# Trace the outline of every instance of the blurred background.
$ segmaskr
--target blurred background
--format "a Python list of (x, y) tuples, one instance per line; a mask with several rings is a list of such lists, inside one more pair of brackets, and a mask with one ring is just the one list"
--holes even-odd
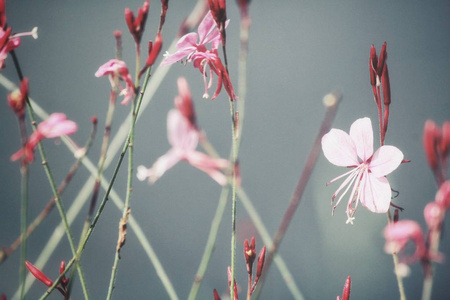
[[(336, 88), (344, 95), (333, 126), (346, 131), (357, 118), (370, 117), (374, 126), (378, 123), (369, 79), (368, 62), (370, 45), (374, 44), (378, 51), (386, 40), (391, 84), (392, 104), (386, 143), (397, 146), (411, 162), (400, 166), (389, 178), (392, 187), (400, 192), (395, 203), (405, 208), (400, 218), (417, 220), (424, 228), (423, 207), (434, 198), (437, 188), (423, 153), (422, 136), (425, 120), (432, 119), (439, 125), (450, 118), (450, 1), (435, 1), (431, 4), (420, 1), (283, 1), (253, 0), (250, 6), (251, 25), (249, 38), (248, 85), (245, 122), (240, 157), (243, 186), (271, 234), (275, 233), (285, 211), (325, 112), (322, 97)], [(115, 55), (114, 29), (123, 31), (123, 58), (134, 75), (134, 42), (125, 24), (123, 11), (126, 6), (135, 12), (143, 1), (47, 2), (25, 1), (6, 1), (7, 22), (14, 32), (28, 31), (35, 26), (39, 27), (39, 39), (22, 38), (22, 44), (16, 51), (25, 75), (30, 78), (30, 95), (47, 112), (64, 112), (81, 127), (72, 138), (82, 146), (91, 131), (90, 119), (94, 114), (99, 120), (99, 132), (88, 157), (96, 164), (98, 160), (109, 95), (108, 79), (94, 77), (95, 70)], [(340, 183), (325, 187), (325, 183), (345, 171), (332, 165), (321, 154), (300, 205), (279, 250), (306, 299), (334, 299), (341, 294), (347, 275), (352, 277), (352, 299), (397, 299), (398, 294), (391, 256), (384, 253), (382, 232), (387, 222), (386, 216), (371, 213), (359, 206), (354, 226), (346, 225), (345, 204), (341, 204), (331, 217), (330, 198)], [(203, 173), (181, 161), (153, 185), (135, 179), (131, 205), (132, 214), (141, 226), (174, 286), (180, 299), (186, 298), (196, 273), (222, 188)], [(177, 91), (176, 78), (186, 76), (192, 90), (198, 121), (221, 156), (227, 157), (231, 146), (229, 107), (224, 91), (215, 101), (202, 99), (203, 83), (201, 76), (191, 65), (176, 64), (172, 66), (137, 124), (135, 148), (135, 165), (150, 165), (169, 149), (166, 131), (166, 117)], [(20, 181), (19, 164), (8, 159), (20, 146), (17, 122), (6, 101), (7, 91), (2, 86), (0, 106), (0, 135), (3, 141), (0, 150), (0, 246), (9, 246), (20, 233)], [(92, 300), (106, 297), (117, 237), (117, 226), (122, 213), (109, 201), (81, 259)], [(122, 249), (114, 299), (169, 299), (167, 294), (134, 232), (129, 228), (126, 244)], [(227, 290), (227, 267), (230, 263), (231, 206), (229, 202), (214, 251), (199, 294), (199, 299), (211, 299), (214, 287), (222, 294)], [(33, 220), (51, 197), (51, 191), (38, 158), (30, 167), (29, 218)], [(237, 90), (237, 67), (239, 43), (239, 11), (234, 1), (227, 1), (229, 24), (227, 31), (227, 48), (231, 80)], [(245, 297), (246, 268), (242, 250), (243, 240), (255, 233), (243, 205), (238, 201), (237, 212), (239, 237), (236, 262), (237, 281), (242, 287), (241, 299)], [(163, 32), (165, 52), (176, 35), (181, 23), (197, 2), (171, 0)], [(27, 259), (35, 263), (61, 219), (55, 209), (29, 239)], [(73, 161), (73, 156), (62, 143), (46, 140), (45, 145), (57, 183), (64, 177)], [(11, 299), (18, 287), (19, 250), (0, 265), (0, 291)], [(270, 270), (261, 299), (288, 299), (293, 298), (274, 264)], [(62, 238), (43, 270), (51, 278), (56, 278), (61, 260), (68, 260), (72, 257), (67, 239)], [(433, 299), (449, 299), (450, 265), (446, 262), (436, 267)], [(91, 175), (85, 168), (81, 168), (62, 197), (64, 205), (68, 210)], [(423, 271), (418, 263), (404, 281), (408, 299), (419, 299), (422, 291)], [(159, 20), (160, 2), (152, 1), (142, 45), (154, 38)], [(117, 105), (112, 132), (113, 137), (129, 112), (129, 106)], [(85, 203), (71, 226), (75, 236), (79, 236), (88, 208)], [(121, 169), (114, 188), (124, 200), (126, 181), (126, 167)], [(28, 299), (36, 299), (44, 293), (45, 285), (35, 281), (28, 294)], [(1, 74), (18, 83), (10, 55)], [(450, 253), (447, 221), (440, 249), (444, 254)], [(83, 299), (77, 279), (71, 299)], [(257, 252), (264, 245), (257, 236)], [(113, 171), (111, 166), (104, 174), (109, 179)], [(61, 299), (60, 294), (54, 293), (48, 299)]]

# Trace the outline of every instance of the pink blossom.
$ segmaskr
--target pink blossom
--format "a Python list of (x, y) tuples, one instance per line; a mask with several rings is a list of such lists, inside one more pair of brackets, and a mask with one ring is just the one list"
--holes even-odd
[(95, 74), (96, 77), (100, 77), (102, 76), (109, 75), (109, 79), (112, 87), (115, 88), (117, 77), (116, 79), (117, 74), (121, 79), (125, 81), (126, 87), (122, 88), (119, 83), (119, 87), (122, 89), (120, 95), (125, 95), (124, 100), (120, 103), (123, 105), (128, 104), (130, 100), (134, 95), (135, 91), (135, 88), (125, 62), (115, 59), (111, 59), (106, 63), (99, 67), (99, 68)]
[(160, 65), (169, 65), (177, 62), (181, 60), (185, 57), (187, 57), (187, 61), (191, 61), (191, 57), (194, 53), (199, 52), (203, 52), (207, 55), (214, 55), (207, 51), (206, 44), (211, 43), (211, 50), (214, 50), (218, 48), (220, 41), (220, 33), (212, 16), (211, 11), (208, 12), (203, 19), (198, 28), (198, 34), (194, 32), (187, 34), (180, 38), (176, 45), (177, 49), (175, 53), (171, 55), (167, 53), (164, 55), (166, 58)]
[[(208, 11), (198, 28), (198, 33), (189, 33), (180, 38), (177, 44), (177, 52), (171, 55), (167, 53), (163, 56), (167, 57), (160, 65), (169, 65), (180, 61), (186, 57), (186, 62), (193, 62), (195, 68), (198, 68), (203, 77), (205, 88), (204, 98), (209, 98), (208, 89), (212, 86), (213, 74), (217, 74), (218, 80), (217, 87), (212, 99), (213, 100), (217, 97), (223, 85), (232, 100), (237, 99), (233, 89), (229, 75), (220, 59), (217, 50), (221, 40), (221, 35), (210, 11)], [(211, 49), (207, 49), (207, 44), (211, 44)], [(228, 25), (229, 21), (225, 21), (225, 27)], [(209, 72), (209, 82), (207, 76)]]
[(353, 223), (355, 211), (360, 201), (369, 210), (376, 213), (382, 213), (387, 212), (391, 199), (391, 188), (388, 181), (385, 176), (392, 172), (399, 166), (403, 159), (403, 153), (397, 148), (393, 146), (382, 146), (373, 154), (373, 132), (370, 118), (362, 118), (357, 120), (351, 125), (350, 134), (338, 129), (331, 129), (329, 133), (325, 134), (322, 139), (322, 147), (325, 157), (334, 165), (347, 167), (353, 169), (330, 181), (327, 185), (343, 177), (348, 176), (333, 195), (332, 200), (345, 188), (335, 205), (333, 207), (333, 211), (348, 191), (353, 184), (353, 186), (348, 203), (346, 212), (348, 218), (346, 223)]
[(62, 113), (53, 113), (47, 120), (40, 123), (37, 128), (32, 134), (24, 147), (11, 156), (11, 160), (14, 161), (20, 159), (21, 157), (25, 157), (25, 162), (30, 162), (34, 160), (33, 152), (37, 145), (42, 139), (47, 138), (54, 138), (59, 137), (64, 135), (68, 135), (72, 134), (77, 131), (78, 127), (76, 123), (70, 120), (67, 120), (66, 115)]
[(174, 109), (169, 111), (167, 120), (168, 134), (168, 140), (172, 147), (168, 152), (157, 160), (150, 169), (140, 165), (137, 170), (137, 178), (142, 181), (149, 177), (149, 183), (153, 183), (157, 180), (168, 170), (180, 161), (183, 160), (206, 173), (221, 185), (225, 185), (227, 182), (226, 176), (220, 170), (228, 167), (229, 163), (227, 160), (213, 158), (201, 152), (195, 150), (198, 144), (200, 134), (197, 129), (193, 127), (189, 121), (182, 115), (180, 111)]

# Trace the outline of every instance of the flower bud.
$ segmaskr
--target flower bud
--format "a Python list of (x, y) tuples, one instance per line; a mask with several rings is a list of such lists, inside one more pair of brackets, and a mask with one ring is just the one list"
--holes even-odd
[(428, 163), (430, 167), (434, 172), (438, 167), (438, 160), (436, 148), (437, 142), (437, 137), (440, 135), (438, 126), (431, 120), (427, 120), (425, 124), (423, 137), (423, 141), (424, 151), (426, 155)]
[(447, 209), (446, 210), (450, 208), (450, 180), (447, 180), (441, 185), (435, 197), (435, 202), (445, 209)]
[(53, 285), (53, 281), (48, 278), (45, 274), (29, 262), (27, 261), (25, 261), (26, 266), (31, 273), (34, 277), (42, 282), (49, 287)]

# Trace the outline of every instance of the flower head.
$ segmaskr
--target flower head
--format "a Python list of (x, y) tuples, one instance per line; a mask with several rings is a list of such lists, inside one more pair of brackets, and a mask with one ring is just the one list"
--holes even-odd
[[(232, 101), (237, 99), (228, 74), (218, 54), (217, 50), (221, 40), (221, 35), (212, 14), (209, 10), (198, 27), (198, 34), (194, 32), (187, 34), (180, 38), (177, 44), (177, 51), (172, 55), (165, 53), (165, 59), (160, 65), (170, 65), (186, 58), (186, 62), (193, 62), (194, 67), (199, 69), (203, 77), (205, 88), (204, 98), (209, 98), (208, 89), (212, 86), (213, 74), (217, 75), (218, 81), (216, 90), (212, 98), (213, 101), (220, 92), (223, 84)], [(211, 48), (207, 49), (207, 44), (211, 44)], [(225, 27), (228, 25), (229, 21), (225, 21)], [(208, 81), (207, 75), (210, 76)]]
[(332, 201), (345, 188), (333, 208), (333, 211), (348, 191), (353, 184), (353, 186), (348, 203), (346, 212), (348, 218), (347, 223), (352, 223), (354, 218), (355, 211), (359, 202), (369, 210), (376, 213), (383, 213), (387, 211), (389, 207), (391, 199), (391, 188), (388, 181), (385, 177), (399, 166), (403, 159), (403, 153), (397, 148), (393, 146), (382, 146), (373, 154), (373, 132), (370, 118), (362, 118), (357, 120), (351, 125), (350, 134), (338, 129), (331, 129), (329, 133), (325, 134), (322, 139), (322, 147), (325, 157), (334, 165), (352, 168), (350, 171), (330, 181), (328, 184), (333, 182), (345, 176), (348, 176), (332, 196)]
[(120, 95), (125, 95), (124, 99), (120, 104), (128, 104), (130, 100), (134, 95), (135, 91), (135, 88), (125, 62), (115, 59), (111, 59), (106, 63), (99, 67), (95, 74), (96, 77), (99, 77), (108, 75), (112, 87), (114, 88), (116, 85), (117, 76), (125, 81), (126, 87), (123, 89), (120, 85), (118, 86), (122, 89)]
[(201, 152), (195, 150), (198, 144), (200, 134), (197, 129), (193, 127), (189, 120), (182, 115), (180, 111), (174, 109), (169, 111), (167, 120), (168, 136), (168, 140), (172, 147), (168, 152), (157, 160), (149, 170), (143, 166), (139, 166), (137, 170), (137, 178), (142, 181), (148, 178), (151, 184), (157, 180), (168, 170), (180, 161), (183, 160), (206, 173), (221, 185), (227, 184), (226, 176), (219, 170), (227, 168), (229, 164), (228, 160), (212, 158)]

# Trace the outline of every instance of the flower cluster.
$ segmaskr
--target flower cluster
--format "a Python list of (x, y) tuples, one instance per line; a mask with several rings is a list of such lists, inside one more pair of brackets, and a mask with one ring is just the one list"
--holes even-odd
[(322, 147), (325, 157), (334, 165), (353, 169), (336, 178), (327, 183), (327, 185), (346, 176), (348, 176), (332, 196), (332, 205), (336, 196), (342, 191), (342, 193), (333, 207), (333, 211), (347, 193), (352, 185), (353, 185), (347, 207), (347, 223), (353, 224), (354, 216), (359, 201), (369, 210), (376, 213), (385, 213), (389, 208), (391, 200), (391, 188), (389, 183), (385, 176), (392, 172), (399, 166), (403, 159), (403, 153), (397, 148), (393, 146), (382, 146), (373, 154), (373, 133), (371, 120), (368, 118), (362, 118), (357, 120), (351, 125), (350, 134), (338, 129), (331, 129), (329, 133), (325, 134), (322, 139)]
[[(216, 90), (211, 99), (214, 100), (219, 94), (223, 85), (232, 101), (237, 99), (229, 75), (218, 54), (217, 50), (221, 40), (221, 35), (214, 20), (212, 13), (209, 10), (198, 27), (198, 34), (194, 32), (184, 35), (177, 43), (177, 51), (171, 55), (166, 52), (165, 59), (160, 65), (171, 65), (186, 58), (186, 62), (192, 62), (195, 68), (199, 69), (203, 77), (205, 89), (204, 98), (209, 98), (208, 90), (212, 85), (213, 74), (216, 74), (218, 82)], [(208, 82), (207, 76), (208, 72), (210, 77)], [(207, 48), (207, 44), (211, 45), (210, 49)], [(230, 22), (226, 21), (225, 26)]]
[(144, 165), (137, 168), (137, 178), (142, 181), (148, 178), (150, 183), (154, 183), (157, 180), (168, 170), (180, 161), (183, 160), (206, 173), (221, 185), (226, 185), (227, 181), (226, 177), (220, 170), (226, 169), (229, 165), (228, 159), (214, 158), (196, 150), (201, 134), (196, 126), (194, 110), (188, 87), (186, 80), (183, 78), (178, 80), (178, 87), (181, 94), (175, 98), (175, 104), (177, 108), (169, 111), (167, 119), (168, 140), (172, 147), (166, 154), (162, 156), (148, 170)]

